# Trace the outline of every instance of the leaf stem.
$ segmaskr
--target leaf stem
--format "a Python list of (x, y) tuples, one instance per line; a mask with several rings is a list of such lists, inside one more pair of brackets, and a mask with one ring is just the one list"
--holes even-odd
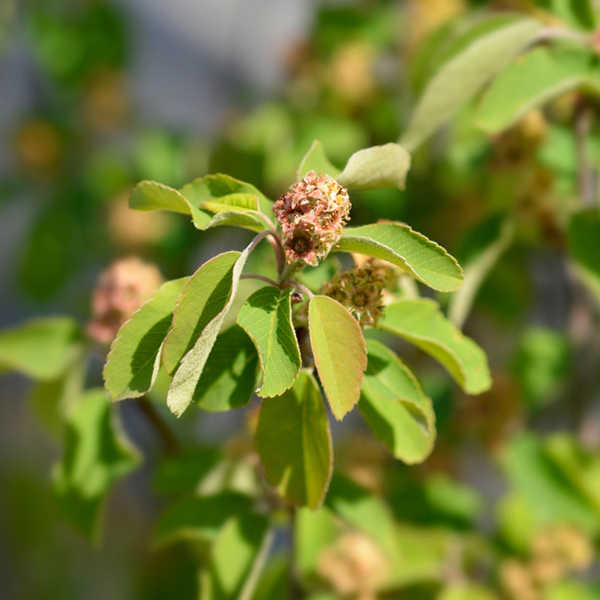
[(298, 289), (308, 296), (309, 298), (313, 298), (315, 295), (305, 286), (299, 282), (294, 280), (287, 280), (282, 283), (282, 287), (285, 288), (290, 287), (294, 287)]
[(239, 278), (242, 279), (254, 279), (263, 281), (275, 287), (279, 288), (279, 284), (275, 281), (267, 277), (261, 275), (253, 274), (249, 274), (247, 275), (243, 275)]
[(593, 36), (579, 33), (570, 29), (559, 27), (548, 27), (543, 29), (542, 29), (538, 35), (538, 41), (543, 41), (555, 39), (567, 39), (581, 44), (585, 46), (589, 46), (593, 45)]
[(167, 456), (174, 456), (178, 454), (180, 450), (179, 442), (172, 431), (146, 394), (136, 399), (137, 406), (147, 419), (155, 431)]
[(576, 140), (576, 148), (578, 163), (578, 183), (581, 200), (584, 207), (593, 207), (596, 201), (594, 179), (593, 171), (589, 160), (588, 145), (589, 138), (592, 121), (592, 113), (588, 104), (581, 98), (576, 110), (574, 127)]
[(279, 233), (274, 230), (270, 229), (262, 232), (255, 237), (247, 248), (248, 253), (252, 252), (256, 247), (260, 241), (267, 237), (274, 250), (277, 263), (277, 272), (280, 277), (284, 269), (285, 262), (284, 259), (284, 254)]
[(273, 528), (270, 528), (267, 532), (259, 550), (258, 554), (251, 568), (250, 572), (240, 593), (238, 600), (252, 600), (258, 582), (266, 563), (275, 535)]

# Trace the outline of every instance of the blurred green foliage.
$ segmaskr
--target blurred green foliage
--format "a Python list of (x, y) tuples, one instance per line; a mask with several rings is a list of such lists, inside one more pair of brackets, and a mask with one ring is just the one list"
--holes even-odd
[[(0, 471), (0, 549), (0, 596), (8, 598), (186, 598), (416, 600), (589, 600), (600, 598), (597, 552), (600, 529), (600, 435), (597, 422), (599, 379), (600, 227), (597, 186), (600, 143), (597, 94), (578, 88), (549, 96), (507, 129), (489, 134), (477, 127), (478, 108), (468, 101), (450, 123), (415, 151), (406, 189), (353, 193), (352, 225), (384, 219), (401, 220), (443, 244), (468, 268), (478, 263), (510, 220), (512, 238), (481, 271), (481, 280), (464, 312), (466, 330), (489, 354), (495, 386), (481, 397), (470, 397), (441, 377), (437, 367), (421, 352), (397, 342), (395, 348), (415, 366), (434, 405), (439, 440), (431, 457), (416, 468), (395, 461), (355, 420), (334, 435), (336, 471), (324, 506), (315, 512), (305, 508), (293, 512), (264, 485), (251, 436), (256, 423), (255, 404), (245, 409), (246, 426), (232, 427), (212, 446), (197, 431), (209, 431), (219, 416), (187, 415), (175, 425), (184, 449), (173, 453), (167, 437), (166, 454), (155, 444), (148, 424), (163, 418), (166, 374), (160, 372), (147, 415), (134, 403), (119, 409), (125, 431), (148, 456), (143, 470), (121, 482), (104, 510), (105, 537), (95, 553), (62, 522), (66, 520), (92, 538), (108, 488), (137, 465), (137, 455), (121, 439), (121, 426), (91, 392), (79, 405), (71, 396), (82, 387), (80, 326), (66, 319), (29, 324), (28, 334), (38, 352), (21, 363), (9, 330), (0, 334), (0, 370), (17, 370), (40, 380), (31, 393), (31, 409), (51, 435), (36, 431), (24, 441), (41, 455), (44, 472), (5, 448)], [(209, 172), (225, 172), (277, 197), (294, 179), (294, 173), (315, 138), (323, 141), (328, 157), (339, 168), (360, 148), (397, 141), (433, 73), (451, 59), (449, 40), (484, 9), (522, 11), (546, 26), (586, 35), (598, 27), (598, 11), (590, 0), (429, 0), (357, 2), (316, 8), (311, 37), (289, 50), (287, 82), (278, 97), (227, 117), (217, 140), (206, 140), (140, 122), (127, 91), (127, 66), (134, 42), (128, 22), (112, 2), (29, 1), (22, 11), (27, 46), (33, 51), (41, 85), (34, 109), (14, 128), (10, 142), (16, 167), (0, 182), (0, 211), (27, 197), (34, 214), (21, 247), (13, 249), (15, 269), (11, 283), (17, 302), (44, 313), (59, 306), (83, 323), (89, 317), (90, 274), (124, 254), (135, 253), (157, 263), (167, 278), (185, 276), (194, 257), (208, 246), (183, 216), (129, 211), (128, 192), (142, 178), (175, 187)], [(14, 5), (0, 5), (0, 53), (15, 29)], [(318, 290), (321, 274), (310, 272), (304, 283)], [(48, 464), (63, 456), (55, 472), (53, 497)], [(93, 366), (86, 377), (95, 386), (100, 376)], [(452, 303), (445, 294), (436, 294), (443, 307)], [(271, 258), (255, 258), (256, 272)], [(598, 56), (591, 56), (591, 67), (597, 78)], [(569, 40), (544, 44), (570, 48)]]

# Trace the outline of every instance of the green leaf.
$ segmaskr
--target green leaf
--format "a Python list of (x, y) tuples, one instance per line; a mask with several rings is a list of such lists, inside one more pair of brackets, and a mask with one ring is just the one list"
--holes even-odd
[(371, 536), (383, 548), (390, 558), (396, 557), (398, 550), (395, 532), (396, 528), (391, 511), (383, 500), (345, 477), (335, 474), (332, 478), (328, 494), (324, 504), (337, 515), (353, 526)]
[(294, 553), (295, 565), (301, 577), (313, 576), (317, 574), (318, 561), (321, 553), (325, 547), (333, 543), (343, 530), (330, 510), (322, 506), (318, 511), (307, 508), (297, 508), (294, 526)]
[(363, 254), (386, 260), (406, 270), (423, 283), (437, 290), (447, 292), (457, 289), (464, 282), (463, 271), (454, 258), (441, 247), (421, 234), (414, 231), (407, 225), (392, 222), (345, 228), (343, 236), (333, 250)]
[(178, 299), (175, 309), (171, 328), (165, 340), (162, 355), (162, 362), (167, 372), (173, 375), (184, 356), (191, 350), (204, 329), (220, 312), (227, 303), (231, 295), (233, 268), (242, 254), (236, 251), (231, 251), (216, 256), (205, 263), (189, 278)]
[(338, 183), (346, 188), (358, 190), (367, 190), (396, 187), (401, 189), (405, 189), (405, 181), (411, 162), (411, 158), (408, 152), (399, 144), (389, 143), (381, 146), (376, 146), (361, 150), (353, 154), (337, 179)]
[(224, 196), (215, 201), (207, 201), (201, 204), (201, 207), (216, 213), (228, 211), (233, 209), (243, 211), (259, 211), (259, 206), (258, 197), (254, 194), (235, 193)]
[(475, 118), (476, 124), (486, 132), (496, 134), (508, 128), (532, 109), (543, 105), (552, 99), (571, 90), (583, 87), (600, 92), (600, 77), (598, 73), (597, 59), (588, 52), (564, 49), (537, 48), (523, 56), (519, 57), (498, 76), (483, 97), (478, 107)]
[(125, 438), (109, 401), (103, 389), (94, 389), (88, 391), (74, 407), (68, 417), (65, 439), (65, 448), (63, 458), (53, 471), (53, 483), (54, 491), (61, 514), (83, 535), (92, 540), (97, 540), (99, 533), (99, 519), (103, 503), (111, 487), (120, 479), (132, 471), (139, 465), (141, 458), (138, 453)]
[(129, 205), (132, 209), (145, 211), (158, 210), (167, 210), (192, 216), (193, 223), (199, 229), (203, 230), (209, 227), (212, 217), (209, 213), (198, 208), (198, 205), (193, 204), (179, 191), (154, 181), (141, 181), (133, 190), (129, 201)]
[(290, 298), (292, 291), (291, 287), (282, 291), (272, 286), (266, 286), (251, 295), (239, 312), (237, 320), (239, 324), (251, 338), (257, 349), (263, 374), (263, 381), (257, 392), (259, 396), (267, 398), (280, 395), (291, 387), (299, 374), (301, 366), (301, 356), (292, 322), (291, 303)]
[(342, 171), (333, 166), (327, 158), (323, 146), (319, 141), (315, 140), (300, 165), (299, 174), (302, 177), (312, 170), (328, 175), (333, 178), (341, 185), (349, 189), (366, 190), (390, 187), (397, 187), (404, 189), (406, 175), (410, 167), (410, 156), (402, 146), (392, 143), (360, 150), (352, 155)]
[(540, 0), (541, 6), (555, 14), (569, 26), (588, 30), (593, 30), (597, 21), (595, 8), (592, 0)]
[(173, 456), (165, 457), (159, 464), (154, 481), (153, 489), (165, 494), (179, 494), (195, 490), (202, 480), (217, 464), (222, 456), (217, 448), (200, 446), (186, 449)]
[(163, 545), (184, 539), (195, 541), (212, 543), (217, 537), (221, 529), (227, 521), (233, 517), (242, 515), (249, 512), (252, 508), (253, 500), (248, 496), (233, 492), (224, 492), (216, 495), (201, 497), (195, 497), (184, 500), (169, 507), (159, 519), (154, 532), (153, 540), (155, 545)]
[(197, 179), (181, 188), (181, 192), (194, 206), (200, 206), (204, 203), (217, 201), (222, 203), (225, 198), (230, 197), (226, 202), (231, 202), (231, 195), (254, 195), (258, 200), (258, 210), (264, 215), (270, 218), (273, 216), (272, 209), (273, 203), (254, 186), (236, 179), (228, 175), (220, 174), (216, 174)]
[(194, 400), (204, 411), (219, 412), (239, 408), (246, 405), (250, 402), (256, 386), (258, 363), (258, 354), (252, 341), (240, 326), (234, 325), (218, 336), (206, 363), (194, 394)]
[(37, 418), (49, 433), (56, 438), (60, 438), (64, 430), (66, 418), (80, 398), (83, 392), (88, 368), (88, 355), (82, 344), (69, 366), (57, 380), (39, 382), (33, 387), (30, 398), (32, 408)]
[(152, 388), (159, 371), (161, 350), (164, 340), (171, 326), (176, 302), (189, 278), (184, 278), (164, 283), (154, 294), (120, 329), (111, 347), (104, 370), (105, 386), (112, 400), (119, 400), (141, 396)]
[(331, 476), (332, 462), (332, 444), (327, 416), (318, 386), (312, 375), (302, 370), (292, 388), (279, 397), (265, 399), (261, 410), (256, 433), (257, 448), (261, 462), (264, 467), (267, 480), (275, 487), (280, 494), (295, 504), (316, 509), (322, 502)]
[(600, 211), (596, 209), (590, 209), (573, 214), (569, 223), (568, 232), (568, 242), (571, 255), (575, 262), (576, 271), (585, 284), (594, 295), (598, 303), (600, 302)]
[(410, 153), (440, 127), (453, 117), (456, 112), (467, 102), (518, 53), (535, 39), (542, 27), (537, 21), (527, 18), (516, 18), (508, 20), (503, 16), (499, 18), (492, 16), (489, 20), (490, 25), (497, 25), (485, 29), (485, 34), (474, 38), (469, 30), (464, 34), (465, 42), (457, 41), (454, 46), (461, 49), (454, 51), (452, 57), (445, 62), (429, 82), (415, 109), (408, 129), (402, 137), (401, 142)]
[(498, 596), (493, 591), (478, 584), (466, 583), (461, 583), (459, 584), (452, 584), (445, 588), (436, 600), (498, 600)]
[(262, 516), (249, 514), (232, 519), (223, 527), (212, 549), (210, 560), (210, 581), (208, 594), (203, 593), (201, 597), (210, 600), (244, 600), (252, 598), (252, 590), (257, 581), (260, 574), (260, 568), (264, 563), (273, 538), (273, 533), (269, 531), (267, 519)]
[(485, 354), (475, 342), (461, 333), (439, 310), (437, 302), (427, 299), (404, 299), (387, 306), (384, 315), (378, 326), (382, 329), (408, 340), (435, 358), (443, 365), (462, 388), (469, 394), (478, 394), (490, 388), (492, 383)]
[(173, 369), (181, 359), (171, 383), (167, 397), (167, 404), (173, 413), (180, 416), (193, 400), (194, 393), (205, 365), (227, 313), (233, 302), (241, 274), (250, 251), (250, 245), (243, 253), (229, 252), (219, 255), (201, 267), (190, 279), (181, 295), (175, 312), (172, 329), (165, 341), (163, 353), (165, 367)]
[(17, 326), (6, 329), (0, 332), (0, 373), (4, 371), (17, 371), (33, 379), (45, 381), (56, 379), (61, 376), (78, 352), (81, 337), (77, 324), (71, 319), (67, 317), (50, 317), (33, 319)]
[[(130, 207), (139, 210), (168, 210), (191, 215), (194, 225), (201, 230), (219, 226), (240, 226), (257, 232), (269, 228), (266, 222), (256, 211), (248, 210), (240, 212), (240, 196), (245, 196), (246, 203), (258, 204), (261, 213), (270, 218), (272, 214), (272, 203), (250, 184), (245, 184), (227, 176), (217, 175), (203, 178), (186, 185), (179, 191), (159, 183), (151, 181), (142, 181), (134, 188), (130, 200)], [(205, 202), (207, 207), (218, 208), (216, 215), (205, 209)]]
[(539, 407), (556, 398), (572, 374), (573, 352), (566, 333), (546, 328), (536, 327), (528, 327), (522, 333), (514, 363), (514, 371), (519, 382), (524, 403), (530, 407)]
[(389, 450), (394, 456), (409, 464), (421, 462), (430, 454), (435, 441), (435, 416), (431, 401), (424, 393), (414, 374), (388, 347), (373, 339), (367, 339), (368, 361), (360, 400), (358, 407), (365, 420), (375, 435)]
[(503, 467), (512, 486), (532, 504), (538, 524), (542, 525), (560, 521), (571, 523), (589, 532), (598, 532), (600, 525), (598, 513), (585, 496), (581, 494), (556, 466), (534, 435), (527, 433), (513, 438), (501, 457)]
[(448, 317), (457, 327), (461, 328), (465, 321), (482, 284), (493, 267), (512, 242), (514, 235), (514, 226), (508, 221), (499, 221), (494, 218), (492, 225), (496, 225), (491, 233), (489, 241), (485, 248), (481, 249), (471, 261), (467, 262), (464, 272), (465, 283), (458, 291), (451, 296), (448, 309)]
[(358, 402), (363, 381), (363, 373), (367, 365), (366, 345), (359, 324), (343, 306), (331, 298), (324, 296), (315, 296), (309, 302), (309, 328), (311, 344), (316, 366), (331, 409), (336, 419), (341, 420), (354, 406)]
[(334, 179), (337, 179), (341, 172), (341, 171), (331, 164), (327, 157), (323, 146), (321, 142), (316, 139), (307, 153), (304, 157), (300, 165), (299, 172), (299, 177), (303, 177), (310, 171), (320, 172), (321, 174), (328, 175)]

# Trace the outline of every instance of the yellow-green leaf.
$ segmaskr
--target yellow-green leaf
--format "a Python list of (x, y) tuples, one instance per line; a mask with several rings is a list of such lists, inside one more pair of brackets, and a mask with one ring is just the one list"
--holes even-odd
[(291, 288), (282, 291), (272, 286), (265, 286), (250, 296), (238, 314), (237, 322), (252, 339), (259, 353), (260, 363), (263, 374), (263, 381), (256, 393), (263, 398), (278, 396), (291, 387), (299, 374), (301, 366), (300, 352), (292, 323), (290, 296), (292, 292)]
[(457, 289), (464, 281), (462, 269), (455, 259), (443, 248), (404, 224), (392, 222), (345, 228), (343, 236), (333, 250), (362, 254), (386, 260), (406, 270), (423, 283), (437, 290), (447, 292)]
[(315, 296), (309, 302), (309, 330), (312, 349), (321, 382), (335, 418), (341, 420), (354, 406), (358, 402), (363, 381), (363, 373), (367, 365), (367, 358), (365, 342), (359, 324), (341, 304), (331, 298), (324, 296)]
[(330, 480), (333, 462), (331, 436), (326, 412), (317, 383), (311, 374), (306, 371), (302, 371), (293, 386), (280, 397), (266, 399), (262, 407), (256, 433), (256, 439), (259, 456), (267, 479), (281, 494), (295, 504), (316, 509), (322, 502)]
[[(179, 365), (171, 383), (167, 397), (167, 404), (173, 413), (180, 416), (193, 400), (193, 396), (207, 360), (226, 316), (233, 302), (241, 274), (251, 247), (248, 247), (243, 253), (235, 252), (224, 253), (211, 261), (212, 267), (199, 274), (202, 268), (194, 274), (183, 291), (175, 313), (172, 330), (165, 341), (164, 354), (167, 358), (167, 348), (172, 347), (168, 365), (175, 365), (182, 350), (186, 353)], [(193, 331), (183, 331), (188, 328)], [(190, 344), (194, 345), (188, 350)]]
[(421, 462), (427, 457), (433, 448), (435, 440), (435, 416), (431, 401), (424, 393), (421, 386), (412, 371), (398, 358), (394, 352), (376, 340), (367, 339), (368, 361), (360, 400), (358, 407), (365, 420), (375, 435), (389, 450), (394, 456), (409, 464)]
[(476, 25), (485, 33), (474, 38), (470, 30), (464, 34), (465, 44), (458, 40), (453, 45), (458, 48), (431, 79), (425, 89), (413, 113), (409, 127), (401, 139), (401, 143), (411, 152), (448, 120), (468, 101), (519, 52), (534, 40), (542, 28), (541, 24), (530, 18), (507, 18), (503, 16), (491, 16), (488, 21), (499, 25), (489, 28)]
[(111, 347), (104, 370), (105, 387), (113, 400), (138, 397), (150, 390), (154, 383), (160, 367), (160, 351), (165, 338), (171, 326), (176, 302), (189, 278), (184, 278), (165, 283), (153, 295), (121, 328)]
[(478, 394), (490, 388), (492, 383), (485, 353), (474, 341), (462, 334), (439, 310), (437, 302), (427, 299), (404, 299), (387, 306), (383, 318), (378, 325), (381, 329), (397, 335), (411, 342), (438, 360), (467, 393)]

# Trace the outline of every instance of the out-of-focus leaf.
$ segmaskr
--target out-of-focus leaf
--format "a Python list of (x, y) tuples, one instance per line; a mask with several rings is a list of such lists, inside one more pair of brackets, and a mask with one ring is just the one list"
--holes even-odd
[(574, 27), (581, 28), (587, 30), (593, 30), (597, 22), (597, 10), (594, 6), (593, 0), (540, 0), (539, 4), (556, 15), (568, 25)]
[(412, 371), (386, 346), (375, 340), (367, 339), (368, 363), (358, 407), (365, 420), (375, 435), (388, 449), (394, 456), (410, 464), (422, 462), (433, 448), (435, 437), (435, 416), (430, 399), (426, 396)]
[(283, 556), (277, 556), (272, 560), (270, 560), (257, 586), (252, 600), (290, 600), (290, 593), (289, 576), (290, 568), (287, 558)]
[(367, 365), (366, 347), (359, 324), (343, 306), (331, 298), (324, 296), (315, 296), (309, 302), (309, 330), (312, 349), (321, 382), (335, 418), (341, 420), (354, 406), (359, 400), (363, 379), (363, 373)]
[(231, 519), (222, 529), (213, 546), (210, 559), (210, 594), (201, 596), (210, 600), (243, 600), (252, 598), (252, 591), (258, 580), (260, 573), (259, 569), (264, 561), (264, 555), (272, 541), (272, 533), (268, 529), (268, 522), (265, 517), (251, 514)]
[(452, 517), (463, 522), (473, 522), (476, 517), (480, 515), (484, 507), (484, 502), (479, 493), (467, 485), (454, 480), (442, 473), (436, 473), (427, 478), (423, 485), (425, 495), (431, 508), (447, 517)]
[(311, 170), (328, 175), (334, 179), (345, 188), (359, 190), (368, 190), (391, 187), (397, 187), (404, 190), (406, 176), (411, 162), (410, 156), (403, 147), (398, 144), (391, 143), (381, 146), (376, 146), (360, 150), (352, 155), (342, 171), (333, 166), (328, 160), (321, 142), (315, 140), (302, 162), (299, 170), (300, 176), (304, 176)]
[(563, 333), (548, 329), (534, 327), (524, 331), (520, 341), (518, 350), (514, 362), (514, 369), (518, 378), (525, 398), (530, 406), (540, 406), (547, 403), (565, 381), (569, 374), (572, 361), (572, 352), (568, 339)]
[(171, 326), (176, 302), (189, 278), (184, 278), (164, 283), (153, 295), (120, 329), (111, 347), (103, 373), (106, 387), (112, 400), (117, 400), (141, 396), (152, 388), (160, 368), (160, 354), (165, 337)]
[(590, 209), (572, 215), (569, 225), (568, 234), (569, 245), (571, 254), (575, 261), (582, 280), (586, 283), (600, 303), (600, 209)]
[(535, 508), (536, 517), (541, 524), (557, 521), (566, 521), (591, 532), (599, 531), (600, 525), (600, 518), (597, 511), (560, 470), (545, 451), (541, 443), (531, 434), (521, 434), (513, 439), (505, 451), (502, 460), (507, 477), (517, 491), (525, 497)]
[(446, 587), (436, 599), (437, 600), (498, 600), (498, 596), (493, 591), (478, 584), (471, 584), (456, 584)]
[(140, 457), (138, 453), (124, 437), (110, 403), (103, 389), (94, 389), (87, 392), (73, 408), (67, 419), (65, 435), (65, 448), (63, 457), (53, 471), (53, 486), (58, 506), (63, 517), (88, 539), (97, 540), (99, 535), (99, 521), (101, 509), (105, 499), (112, 486), (120, 479), (135, 469), (140, 464)]
[(436, 290), (448, 292), (455, 290), (464, 282), (462, 270), (454, 258), (441, 247), (424, 236), (412, 230), (409, 226), (399, 223), (380, 223), (358, 227), (346, 228), (343, 236), (333, 250), (363, 254), (386, 260), (406, 270), (422, 282)]
[(396, 557), (398, 550), (396, 541), (394, 520), (388, 506), (378, 497), (345, 477), (335, 474), (332, 479), (329, 490), (324, 504), (337, 515), (355, 527), (369, 535), (383, 548), (390, 558)]
[(408, 129), (401, 138), (401, 142), (410, 153), (448, 120), (518, 53), (535, 39), (541, 29), (541, 25), (533, 19), (507, 16), (489, 16), (483, 35), (475, 36), (469, 31), (463, 34), (465, 42), (458, 40), (454, 43), (455, 49), (447, 52), (452, 56), (440, 68), (427, 85), (415, 109)]
[(237, 321), (253, 341), (259, 354), (261, 369), (263, 373), (263, 381), (256, 393), (263, 398), (278, 396), (290, 388), (299, 374), (301, 366), (301, 356), (292, 322), (291, 303), (290, 298), (292, 291), (291, 287), (282, 291), (272, 286), (266, 286), (251, 295), (238, 313)]
[(254, 392), (257, 376), (258, 362), (258, 355), (253, 343), (243, 329), (237, 325), (233, 326), (218, 335), (216, 341), (203, 370), (194, 394), (194, 400), (202, 410), (219, 412), (246, 406), (251, 399)]
[(437, 303), (428, 299), (404, 299), (387, 306), (384, 315), (378, 326), (411, 342), (438, 360), (468, 394), (478, 394), (488, 389), (491, 385), (491, 378), (485, 354), (475, 342), (461, 333), (439, 310)]
[(88, 357), (84, 347), (80, 345), (79, 352), (61, 377), (52, 381), (42, 381), (33, 387), (30, 398), (31, 403), (34, 413), (41, 423), (52, 436), (59, 438), (63, 432), (66, 418), (76, 403), (80, 398), (84, 388), (88, 364)]
[[(167, 404), (173, 413), (179, 417), (192, 401), (195, 390), (225, 317), (231, 306), (235, 296), (240, 277), (251, 247), (250, 245), (244, 252), (227, 252), (216, 257), (199, 269), (190, 279), (179, 299), (173, 322), (173, 327), (166, 339), (163, 351), (164, 363), (173, 367), (178, 363), (182, 349), (184, 354), (173, 378), (167, 397)], [(166, 353), (170, 347), (171, 355)]]
[(291, 389), (279, 397), (266, 399), (262, 407), (256, 433), (256, 439), (259, 456), (267, 479), (281, 494), (295, 504), (316, 509), (322, 502), (331, 476), (332, 464), (332, 445), (327, 416), (317, 383), (308, 372), (302, 371)]
[(299, 170), (299, 176), (303, 177), (310, 171), (320, 172), (321, 174), (328, 175), (335, 179), (340, 175), (341, 171), (331, 164), (327, 157), (323, 146), (321, 142), (316, 139), (302, 161)]
[(0, 331), (0, 373), (6, 371), (17, 371), (36, 380), (48, 381), (56, 379), (61, 376), (78, 351), (79, 344), (81, 337), (77, 324), (71, 319), (67, 317), (50, 317), (33, 319), (17, 326)]
[(566, 579), (561, 581), (551, 583), (545, 590), (543, 600), (598, 600), (598, 592), (593, 590), (584, 582)]
[(317, 573), (318, 560), (323, 549), (334, 541), (341, 531), (340, 525), (335, 522), (334, 516), (329, 509), (322, 507), (317, 511), (307, 508), (299, 508), (296, 512), (294, 546), (295, 565), (302, 577), (313, 576)]
[(221, 529), (227, 521), (233, 517), (243, 516), (249, 512), (253, 502), (250, 497), (232, 492), (223, 492), (223, 493), (211, 496), (189, 498), (169, 507), (159, 519), (154, 532), (154, 543), (159, 546), (183, 539), (211, 543), (217, 538)]
[(517, 59), (498, 76), (483, 97), (478, 107), (475, 118), (476, 124), (487, 133), (498, 133), (508, 128), (531, 110), (546, 103), (559, 95), (581, 87), (600, 93), (600, 78), (597, 60), (591, 53), (582, 51), (538, 48)]
[(553, 435), (546, 440), (545, 451), (557, 467), (579, 492), (595, 509), (600, 519), (600, 458), (595, 455), (588, 454), (581, 449), (573, 437), (566, 433)]
[(346, 188), (360, 190), (367, 190), (391, 187), (397, 187), (404, 190), (406, 176), (410, 168), (411, 158), (407, 151), (398, 144), (391, 143), (381, 146), (376, 146), (361, 150), (352, 155), (342, 172), (337, 178), (338, 183)]
[(535, 533), (537, 531), (538, 525), (535, 506), (530, 502), (522, 494), (516, 493), (510, 493), (501, 499), (497, 506), (497, 519), (500, 531), (504, 541), (508, 543), (517, 553), (527, 554), (531, 549)]
[(179, 494), (192, 491), (198, 486), (203, 478), (217, 463), (221, 458), (221, 454), (217, 449), (209, 447), (196, 447), (179, 453), (175, 456), (165, 458), (159, 464), (154, 481), (154, 488), (159, 492), (167, 494)]
[(486, 247), (475, 255), (464, 267), (464, 285), (451, 296), (448, 308), (448, 317), (459, 329), (463, 326), (478, 292), (483, 282), (500, 257), (512, 242), (515, 228), (508, 222), (501, 222), (495, 219), (492, 225), (498, 224), (490, 233), (492, 234)]

